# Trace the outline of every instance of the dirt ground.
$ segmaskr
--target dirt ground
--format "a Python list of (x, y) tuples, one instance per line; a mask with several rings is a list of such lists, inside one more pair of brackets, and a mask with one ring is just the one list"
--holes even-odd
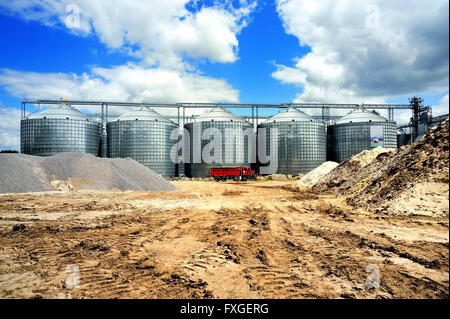
[[(0, 194), (0, 298), (294, 298), (449, 298), (449, 216), (397, 215), (385, 211), (375, 214), (348, 206), (343, 198), (295, 190), (295, 181), (261, 181), (242, 183), (222, 183), (199, 181), (172, 182), (179, 189), (168, 193), (82, 191), (15, 194)], [(76, 265), (80, 272), (78, 289), (67, 286), (67, 278), (74, 273), (66, 271), (68, 265)], [(379, 271), (379, 288), (367, 288), (366, 280), (374, 286), (374, 269)]]

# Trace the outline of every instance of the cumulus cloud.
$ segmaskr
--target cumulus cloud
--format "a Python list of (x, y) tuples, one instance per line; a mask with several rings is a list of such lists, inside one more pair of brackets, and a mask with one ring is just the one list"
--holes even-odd
[(449, 95), (448, 93), (441, 98), (441, 99), (437, 104), (437, 105), (432, 107), (433, 115), (436, 116), (442, 115), (449, 114)]
[[(207, 58), (210, 62), (231, 63), (238, 59), (238, 44), (237, 35), (250, 21), (250, 15), (256, 6), (256, 1), (215, 1), (211, 4), (207, 5), (198, 1), (180, 0), (129, 0), (125, 1), (113, 0), (18, 0), (14, 1), (0, 0), (1, 13), (8, 13), (29, 20), (37, 21), (49, 27), (62, 28), (77, 35), (95, 34), (106, 47), (128, 53), (140, 62), (107, 68), (94, 66), (87, 72), (81, 74), (69, 73), (43, 73), (6, 69), (0, 69), (0, 87), (15, 97), (23, 99), (57, 99), (61, 97), (70, 99), (165, 103), (186, 102), (239, 102), (239, 92), (222, 79), (216, 79), (200, 74), (197, 65)], [(0, 127), (0, 145), (18, 145), (18, 122), (13, 120), (8, 128)], [(15, 109), (2, 107), (0, 115), (4, 124), (4, 118), (16, 118), (19, 111)], [(188, 110), (185, 115), (197, 114), (205, 110)], [(86, 107), (88, 111), (99, 112), (98, 108)], [(127, 108), (114, 108), (119, 113), (123, 113)], [(166, 115), (174, 115), (174, 111), (162, 111)]]
[[(92, 68), (90, 72), (81, 74), (25, 72), (7, 69), (0, 69), (0, 86), (13, 96), (25, 99), (54, 99), (67, 98), (73, 100), (94, 100), (160, 103), (195, 102), (217, 102), (222, 101), (239, 102), (238, 91), (234, 89), (224, 80), (214, 79), (194, 73), (156, 68), (146, 68), (132, 64), (110, 68)], [(19, 149), (20, 110), (0, 105), (0, 147)], [(110, 108), (110, 114), (120, 115), (130, 108), (124, 107)], [(176, 115), (176, 109), (157, 109), (157, 111), (165, 115)], [(187, 109), (186, 116), (202, 113), (206, 110)], [(99, 107), (93, 106), (86, 106), (82, 109), (95, 113), (100, 111)]]
[(232, 88), (225, 80), (215, 79), (197, 74), (157, 68), (145, 68), (131, 64), (109, 68), (96, 67), (92, 68), (90, 73), (77, 74), (73, 73), (48, 73), (26, 72), (7, 69), (0, 69), (0, 85), (13, 96), (25, 98), (41, 99), (45, 98), (56, 99), (62, 97), (71, 99), (123, 101), (138, 102), (164, 102), (169, 103), (182, 102), (208, 102), (224, 100), (234, 102), (238, 101), (238, 91)]
[(21, 113), (19, 109), (7, 107), (0, 102), (0, 149), (9, 149), (20, 150), (20, 132), (19, 134)]
[(65, 98), (87, 100), (91, 99), (142, 102), (217, 102), (221, 101), (238, 102), (240, 93), (231, 87), (225, 80), (212, 78), (202, 75), (194, 64), (205, 59), (215, 62), (225, 63), (236, 61), (238, 50), (237, 34), (249, 23), (250, 15), (257, 3), (253, 1), (240, 0), (238, 4), (226, 1), (206, 5), (197, 1), (179, 0), (116, 1), (106, 0), (93, 1), (83, 0), (26, 0), (8, 1), (0, 0), (0, 6), (4, 12), (19, 16), (27, 20), (34, 20), (50, 27), (64, 28), (68, 31), (80, 35), (94, 33), (107, 47), (127, 52), (137, 58), (139, 62), (110, 68), (94, 67), (82, 74), (64, 73), (46, 73), (26, 72), (7, 69), (0, 69), (0, 84), (4, 89), (17, 98), (33, 98), (54, 99)]
[[(27, 72), (5, 69), (0, 69), (0, 86), (13, 96), (25, 99), (54, 99), (67, 98), (73, 100), (93, 100), (161, 103), (194, 102), (217, 102), (221, 101), (238, 102), (239, 98), (239, 92), (231, 87), (225, 80), (215, 79), (189, 72), (183, 72), (158, 68), (146, 68), (132, 64), (109, 68), (92, 68), (90, 72), (81, 74), (67, 73), (49, 73)], [(0, 147), (19, 149), (20, 110), (0, 106)], [(124, 107), (112, 107), (109, 115), (120, 115), (130, 108)], [(177, 115), (176, 109), (157, 109), (157, 111), (165, 115)], [(99, 113), (99, 107), (93, 106), (86, 106), (82, 109), (95, 113)], [(189, 109), (185, 111), (187, 116), (204, 112), (205, 110)]]
[(278, 65), (272, 76), (282, 82), (298, 85), (302, 92), (297, 95), (296, 102), (383, 102), (390, 97), (424, 94), (439, 94), (448, 90), (449, 60), (449, 33), (448, 29), (449, 9), (449, 2), (445, 0), (428, 1), (424, 0), (411, 2), (406, 0), (392, 1), (361, 1), (357, 0), (335, 1), (277, 0), (277, 10), (287, 33), (297, 37), (301, 46), (309, 46), (312, 51), (301, 57), (296, 57), (292, 66)]
[[(217, 102), (222, 101), (239, 102), (238, 91), (232, 88), (225, 80), (215, 79), (189, 72), (183, 72), (158, 68), (146, 68), (133, 64), (129, 64), (112, 68), (92, 68), (90, 73), (77, 74), (59, 73), (47, 73), (25, 72), (7, 69), (0, 69), (0, 86), (12, 95), (20, 98), (37, 99), (58, 99), (62, 97), (74, 100), (95, 100), (163, 103), (192, 102)], [(88, 108), (89, 110), (98, 112), (98, 108)]]
[[(94, 32), (105, 45), (113, 49), (120, 49), (127, 48), (131, 54), (140, 58), (147, 65), (157, 65), (167, 68), (183, 68), (190, 67), (183, 59), (183, 55), (194, 59), (205, 58), (215, 62), (233, 62), (237, 59), (238, 45), (237, 34), (248, 24), (250, 14), (256, 6), (256, 2), (241, 1), (239, 6), (232, 6), (231, 1), (217, 2), (210, 6), (202, 5), (186, 0), (148, 0), (144, 1), (134, 0), (121, 1), (117, 0), (100, 0), (96, 1), (86, 0), (30, 0), (8, 1), (0, 0), (0, 6), (5, 8), (9, 12), (30, 20), (36, 20), (46, 25), (68, 27), (73, 33), (86, 34)], [(191, 10), (187, 10), (187, 5), (191, 6)]]

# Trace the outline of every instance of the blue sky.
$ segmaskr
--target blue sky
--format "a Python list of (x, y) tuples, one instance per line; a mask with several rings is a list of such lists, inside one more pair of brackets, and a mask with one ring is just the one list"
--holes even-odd
[[(309, 47), (300, 47), (298, 39), (285, 33), (276, 11), (274, 2), (260, 4), (258, 8), (252, 15), (252, 22), (237, 37), (239, 41), (239, 59), (234, 63), (216, 63), (205, 60), (199, 61), (199, 68), (203, 73), (216, 78), (224, 78), (234, 87), (240, 89), (240, 102), (245, 103), (279, 103), (292, 101), (300, 88), (293, 85), (284, 85), (272, 77), (271, 73), (275, 70), (274, 61), (284, 64), (291, 64), (294, 57), (302, 56), (310, 51)], [(27, 21), (20, 18), (2, 14), (0, 18), (0, 27), (8, 32), (3, 32), (1, 40), (6, 46), (7, 50), (0, 52), (1, 62), (0, 68), (8, 68), (22, 71), (45, 72), (69, 72), (80, 73), (89, 71), (89, 66), (95, 65), (105, 67), (109, 67), (139, 60), (124, 53), (109, 49), (101, 42), (95, 34), (90, 34), (86, 36), (78, 36), (68, 32), (65, 27), (49, 28), (36, 21)], [(6, 104), (10, 105), (8, 98), (14, 98), (2, 90)], [(13, 99), (16, 104), (21, 99)]]
[(281, 64), (291, 64), (294, 57), (302, 56), (310, 52), (310, 48), (306, 46), (300, 48), (298, 39), (291, 35), (286, 34), (282, 26), (281, 21), (275, 9), (275, 3), (265, 3), (252, 15), (252, 22), (242, 32), (238, 37), (239, 43), (239, 60), (232, 64), (206, 63), (202, 68), (206, 74), (216, 77), (226, 78), (233, 86), (240, 89), (240, 99), (242, 103), (259, 103), (278, 104), (292, 101), (299, 89), (293, 85), (284, 85), (272, 77), (271, 73), (275, 71), (274, 60)]
[[(395, 4), (388, 1), (349, 1), (345, 3), (333, 1), (318, 5), (306, 0), (262, 1), (231, 1), (224, 4), (211, 1), (137, 1), (117, 2), (49, 0), (46, 6), (35, 0), (16, 2), (0, 0), (0, 42), (0, 116), (17, 124), (17, 111), (23, 98), (66, 98), (164, 102), (215, 102), (226, 101), (248, 103), (326, 102), (366, 102), (407, 103), (410, 95), (424, 96), (425, 104), (436, 106), (436, 113), (448, 113), (448, 1), (436, 1), (432, 6), (426, 0), (404, 6), (401, 0)], [(18, 128), (0, 125), (0, 148), (18, 147)], [(75, 28), (69, 28), (67, 7), (74, 3), (80, 11), (80, 24)], [(404, 121), (410, 116), (405, 113), (398, 118)], [(404, 52), (415, 52), (414, 59)], [(369, 6), (375, 2), (375, 10)], [(397, 18), (401, 11), (403, 18)]]

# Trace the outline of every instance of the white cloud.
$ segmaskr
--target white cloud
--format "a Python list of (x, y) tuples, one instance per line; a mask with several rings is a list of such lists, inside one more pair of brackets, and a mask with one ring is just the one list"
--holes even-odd
[(436, 106), (432, 106), (433, 116), (437, 116), (447, 114), (449, 114), (449, 95), (447, 92), (447, 94), (443, 96)]
[[(66, 20), (73, 17), (74, 12), (66, 9), (75, 6), (79, 9), (80, 15), (79, 28), (69, 28), (68, 31), (80, 35), (94, 33), (107, 47), (129, 53), (138, 58), (139, 62), (108, 68), (94, 67), (88, 72), (80, 74), (68, 73), (48, 73), (26, 72), (0, 68), (0, 86), (17, 98), (48, 99), (58, 99), (62, 97), (71, 99), (145, 102), (217, 102), (222, 101), (239, 102), (239, 92), (231, 87), (225, 80), (212, 78), (202, 75), (194, 64), (205, 58), (215, 62), (234, 62), (237, 58), (238, 46), (237, 35), (249, 21), (249, 16), (257, 4), (253, 1), (240, 1), (238, 6), (230, 1), (216, 2), (210, 6), (186, 0), (113, 1), (109, 0), (90, 1), (86, 0), (28, 0), (8, 1), (0, 0), (0, 7), (6, 12), (20, 16), (24, 19), (38, 21), (50, 27), (67, 28)], [(192, 10), (188, 10), (186, 6), (191, 6)]]
[(277, 70), (271, 75), (284, 83), (296, 84), (304, 90), (297, 95), (296, 102), (383, 102), (390, 97), (425, 94), (439, 94), (448, 90), (449, 61), (448, 54), (448, 8), (449, 4), (447, 0), (425, 1), (371, 1), (349, 0), (345, 1), (277, 0), (277, 10), (287, 33), (296, 36), (301, 46), (310, 46), (312, 52), (294, 59), (295, 66), (277, 65)]
[[(238, 8), (231, 5), (231, 1), (217, 2), (211, 6), (194, 4), (198, 9), (192, 12), (188, 10), (185, 5), (193, 4), (189, 0), (148, 0), (144, 1), (134, 0), (121, 1), (117, 0), (99, 0), (95, 1), (87, 0), (30, 0), (8, 1), (0, 0), (0, 7), (4, 7), (8, 12), (19, 15), (28, 20), (36, 20), (46, 25), (53, 26), (69, 26), (71, 31), (80, 34), (96, 33), (101, 41), (110, 48), (117, 49), (127, 48), (130, 53), (138, 57), (147, 65), (157, 65), (167, 68), (175, 68), (182, 69), (189, 67), (183, 57), (198, 58), (206, 58), (214, 62), (234, 62), (237, 58), (238, 45), (237, 34), (247, 25), (250, 14), (256, 6), (256, 2), (248, 3), (244, 0)], [(67, 6), (74, 4), (79, 8), (79, 26), (74, 27), (72, 16), (76, 13), (70, 10), (66, 12)]]
[[(211, 5), (202, 4), (197, 1), (181, 0), (129, 0), (125, 1), (113, 0), (18, 0), (14, 1), (0, 0), (0, 8), (2, 12), (19, 16), (23, 19), (37, 21), (49, 27), (64, 28), (77, 35), (95, 34), (108, 48), (120, 50), (138, 58), (139, 62), (109, 68), (95, 67), (82, 74), (66, 73), (44, 73), (20, 71), (5, 68), (0, 70), (0, 86), (16, 98), (41, 99), (58, 99), (62, 97), (70, 99), (165, 103), (186, 102), (239, 102), (239, 92), (231, 87), (225, 80), (208, 77), (200, 74), (195, 64), (205, 59), (221, 63), (232, 63), (238, 59), (238, 44), (237, 35), (249, 23), (250, 15), (256, 5), (256, 1), (241, 0), (238, 5), (231, 1), (215, 2)], [(0, 113), (2, 119), (0, 129), (0, 146), (11, 146), (18, 147), (20, 110), (2, 107)], [(197, 114), (205, 110), (187, 110), (186, 115)], [(88, 111), (99, 112), (97, 107), (86, 107)], [(174, 115), (174, 111), (166, 110), (160, 113)], [(115, 108), (120, 114), (126, 108)], [(77, 10), (80, 14), (78, 22)]]
[(0, 149), (9, 149), (20, 150), (20, 122), (21, 114), (20, 110), (13, 108), (5, 107), (0, 101)]
[[(90, 73), (77, 74), (24, 72), (6, 69), (0, 69), (0, 85), (12, 95), (19, 98), (38, 99), (58, 99), (62, 97), (74, 100), (95, 100), (162, 103), (191, 102), (218, 102), (223, 101), (238, 102), (238, 91), (232, 88), (225, 80), (215, 79), (192, 73), (156, 68), (145, 68), (131, 64), (109, 68), (93, 68)], [(99, 111), (95, 107), (88, 110)]]
[[(232, 88), (225, 80), (215, 79), (196, 74), (158, 68), (146, 68), (130, 64), (111, 68), (93, 68), (89, 74), (47, 73), (27, 72), (5, 69), (0, 69), (0, 85), (13, 96), (24, 99), (54, 99), (67, 98), (73, 100), (97, 100), (160, 103), (193, 102), (218, 102), (222, 101), (239, 102), (238, 91)], [(8, 108), (0, 106), (0, 147), (10, 147), (18, 149), (19, 145), (20, 111), (14, 108)], [(157, 111), (165, 115), (176, 115), (176, 109), (157, 109)], [(129, 108), (123, 107), (110, 108), (111, 114), (121, 114)], [(206, 110), (187, 109), (186, 115), (199, 114)], [(83, 109), (96, 113), (100, 111), (99, 107), (83, 107)]]

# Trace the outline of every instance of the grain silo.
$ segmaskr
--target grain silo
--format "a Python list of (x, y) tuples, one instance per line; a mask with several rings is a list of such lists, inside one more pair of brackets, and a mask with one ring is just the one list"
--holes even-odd
[[(270, 134), (273, 129), (278, 129), (278, 163), (276, 173), (281, 174), (290, 174), (294, 175), (306, 173), (321, 165), (326, 159), (326, 125), (313, 119), (312, 117), (294, 108), (287, 108), (259, 125), (258, 129), (266, 128), (266, 153), (270, 155), (271, 143)], [(261, 163), (261, 166), (269, 165), (270, 161), (268, 164)]]
[(99, 155), (99, 151), (101, 128), (101, 123), (91, 119), (86, 115), (67, 104), (59, 104), (39, 113), (31, 114), (21, 121), (21, 152), (25, 154), (43, 156), (49, 156), (64, 152), (79, 152), (88, 153), (97, 156)]
[(172, 146), (177, 141), (170, 141), (171, 131), (179, 127), (175, 123), (153, 110), (143, 107), (132, 110), (119, 117), (115, 120), (107, 123), (107, 147), (108, 157), (113, 158), (125, 158), (129, 157), (153, 170), (164, 177), (171, 177), (175, 176), (175, 163), (171, 160), (170, 153)]
[[(253, 139), (248, 137), (247, 133), (254, 132), (251, 124), (240, 117), (233, 114), (220, 107), (218, 107), (196, 118), (192, 122), (185, 124), (185, 128), (189, 133), (189, 144), (186, 144), (186, 148), (189, 147), (189, 163), (185, 163), (185, 172), (187, 177), (209, 177), (211, 168), (216, 167), (250, 166), (249, 153), (253, 151), (254, 145)], [(209, 152), (209, 147), (215, 143), (220, 144), (218, 149), (214, 148)], [(213, 135), (214, 132), (219, 133), (220, 136)], [(222, 138), (216, 142), (214, 138)], [(209, 159), (210, 154), (213, 158)]]
[(357, 109), (338, 119), (333, 127), (330, 128), (328, 134), (332, 135), (329, 139), (330, 149), (332, 152), (332, 159), (340, 163), (352, 156), (357, 154), (364, 150), (369, 150), (374, 147), (397, 148), (397, 143), (396, 124), (373, 112), (363, 109)]

